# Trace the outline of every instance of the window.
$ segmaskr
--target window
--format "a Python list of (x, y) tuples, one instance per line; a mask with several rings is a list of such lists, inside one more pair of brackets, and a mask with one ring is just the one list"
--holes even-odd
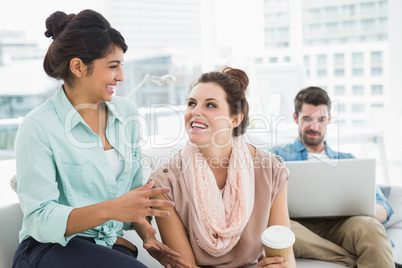
[(280, 39), (289, 38), (289, 28), (287, 27), (282, 27), (277, 29), (278, 34), (278, 38)]
[(334, 95), (339, 96), (344, 96), (346, 92), (345, 91), (345, 87), (343, 86), (335, 86), (334, 91)]
[(320, 18), (321, 16), (321, 9), (312, 9), (308, 11), (310, 12), (309, 13), (312, 18)]
[(374, 1), (369, 3), (362, 3), (361, 6), (361, 12), (364, 14), (376, 12), (375, 5)]
[(274, 40), (276, 38), (276, 34), (275, 29), (267, 29), (265, 30), (266, 38), (269, 40)]
[(326, 27), (326, 32), (329, 33), (337, 33), (338, 31), (338, 23), (328, 23), (324, 26)]
[(372, 103), (371, 106), (371, 108), (384, 108), (384, 104), (382, 103)]
[(287, 42), (279, 42), (281, 43), (277, 43), (276, 47), (279, 48), (289, 47), (289, 43)]
[(380, 18), (379, 21), (379, 28), (382, 29), (387, 29), (388, 23), (388, 19), (386, 18)]
[(309, 24), (307, 29), (309, 34), (312, 35), (320, 35), (322, 32), (322, 25), (320, 24), (311, 24), (310, 26)]
[(263, 58), (255, 58), (254, 62), (257, 64), (259, 64), (263, 63)]
[(374, 76), (381, 76), (383, 73), (383, 71), (381, 67), (377, 67), (375, 68), (371, 68), (371, 75)]
[(359, 103), (357, 104), (352, 104), (352, 112), (357, 113), (363, 113), (365, 109), (364, 110), (364, 105), (363, 103)]
[(366, 19), (361, 21), (361, 27), (363, 31), (369, 31), (375, 29), (375, 20), (373, 19)]
[(346, 112), (346, 105), (342, 103), (341, 105), (338, 101), (336, 106), (335, 104), (334, 107), (333, 107), (335, 111), (335, 112), (342, 113)]
[(270, 57), (269, 60), (270, 63), (277, 63), (278, 62), (278, 58), (276, 57)]
[(353, 16), (355, 13), (355, 5), (346, 5), (342, 7), (342, 12), (344, 16)]
[(326, 67), (327, 63), (327, 60), (326, 55), (317, 55), (317, 66), (322, 67)]
[(383, 1), (379, 2), (379, 11), (382, 12), (387, 12), (388, 7), (387, 5), (387, 1)]
[(336, 7), (329, 7), (325, 8), (325, 13), (326, 17), (334, 17), (338, 16), (338, 8)]
[(334, 72), (334, 76), (337, 77), (344, 77), (345, 73), (344, 69), (335, 69)]
[(327, 91), (327, 86), (325, 85), (320, 85), (319, 87), (326, 91)]
[(383, 95), (383, 86), (381, 85), (372, 85), (371, 88), (371, 94), (374, 95)]
[(355, 66), (359, 66), (363, 65), (364, 61), (363, 60), (363, 53), (359, 52), (357, 53), (352, 53), (352, 65)]
[(321, 78), (326, 77), (327, 77), (327, 71), (325, 70), (318, 70), (317, 73), (317, 77)]
[(337, 66), (344, 66), (344, 54), (334, 54), (334, 64)]
[(346, 120), (337, 120), (337, 121), (340, 127), (341, 126), (346, 126), (347, 124), (346, 125)]
[(352, 75), (356, 77), (364, 76), (363, 75), (363, 69), (361, 68), (353, 68), (352, 71)]
[(346, 105), (344, 104), (339, 104), (338, 107), (338, 112), (346, 112)]
[(347, 21), (342, 23), (342, 27), (344, 32), (352, 32), (356, 30), (356, 25), (355, 21)]
[(365, 121), (363, 120), (353, 120), (352, 123), (353, 126), (356, 127), (361, 127), (365, 126)]
[(304, 66), (309, 67), (310, 67), (310, 56), (308, 55), (304, 55), (303, 58)]
[(372, 66), (374, 64), (382, 64), (382, 52), (380, 51), (373, 51), (375, 52), (371, 52), (371, 62)]
[(352, 88), (352, 94), (355, 95), (364, 95), (364, 87), (361, 85), (354, 85)]
[(360, 41), (359, 37), (355, 36), (351, 36), (347, 38), (344, 38), (346, 44), (347, 43), (353, 43), (360, 42)]
[(290, 56), (286, 56), (285, 58), (284, 56), (284, 62), (290, 62), (290, 58), (291, 60)]

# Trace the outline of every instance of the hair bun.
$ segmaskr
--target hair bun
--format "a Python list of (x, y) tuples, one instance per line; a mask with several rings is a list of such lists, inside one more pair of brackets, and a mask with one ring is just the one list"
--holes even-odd
[(53, 13), (46, 19), (46, 29), (45, 36), (49, 38), (52, 37), (53, 40), (57, 38), (63, 30), (66, 25), (75, 15), (76, 14), (71, 14), (67, 15), (67, 14), (61, 11), (57, 11)]
[(222, 74), (223, 73), (230, 76), (230, 77), (238, 82), (242, 90), (246, 90), (249, 84), (249, 80), (247, 75), (243, 70), (231, 68), (232, 67), (226, 67), (222, 70)]

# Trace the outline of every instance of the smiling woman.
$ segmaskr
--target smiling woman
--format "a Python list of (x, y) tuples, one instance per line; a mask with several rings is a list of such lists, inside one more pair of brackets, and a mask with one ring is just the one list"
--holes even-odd
[(119, 82), (123, 80), (121, 65), (127, 46), (121, 34), (111, 26), (101, 14), (91, 10), (85, 10), (75, 15), (57, 11), (46, 20), (46, 36), (53, 39), (44, 60), (44, 69), (49, 76), (64, 82), (55, 95), (24, 117), (18, 131), (16, 141), (16, 153), (18, 194), (24, 218), (20, 236), (20, 244), (15, 255), (13, 267), (106, 267), (146, 267), (136, 259), (138, 252), (136, 247), (122, 237), (124, 229), (136, 229), (144, 241), (144, 247), (151, 251), (151, 255), (178, 255), (154, 239), (149, 242), (148, 238), (153, 237), (154, 229), (146, 219), (146, 215), (167, 216), (166, 212), (150, 208), (152, 206), (174, 206), (170, 201), (151, 202), (148, 197), (168, 192), (167, 187), (151, 191), (152, 183), (141, 187), (143, 176), (140, 162), (142, 154), (139, 145), (139, 127), (137, 122), (125, 120), (137, 116), (136, 105), (126, 98), (112, 96)]
[(295, 267), (295, 261), (292, 255), (287, 261), (277, 257), (265, 257), (262, 253), (263, 246), (259, 238), (267, 227), (273, 225), (290, 226), (286, 198), (286, 188), (288, 176), (287, 169), (280, 160), (273, 155), (245, 143), (242, 136), (245, 132), (248, 124), (248, 104), (245, 94), (248, 84), (248, 77), (244, 71), (227, 67), (220, 72), (213, 72), (202, 74), (189, 93), (187, 109), (185, 113), (185, 122), (189, 140), (181, 151), (151, 175), (156, 187), (170, 187), (172, 191), (164, 195), (158, 195), (156, 199), (173, 201), (177, 204), (174, 208), (168, 208), (171, 217), (157, 219), (158, 227), (164, 243), (181, 254), (182, 264), (190, 264), (194, 267), (282, 267)]

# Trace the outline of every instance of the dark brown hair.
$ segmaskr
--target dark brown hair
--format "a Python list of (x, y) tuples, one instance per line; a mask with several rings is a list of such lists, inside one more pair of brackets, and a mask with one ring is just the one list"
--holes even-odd
[(46, 28), (45, 37), (52, 37), (53, 41), (49, 47), (44, 60), (44, 71), (51, 77), (57, 79), (62, 79), (67, 85), (72, 86), (74, 83), (74, 77), (70, 69), (70, 61), (74, 58), (78, 58), (82, 60), (84, 64), (88, 66), (88, 74), (91, 74), (93, 61), (105, 57), (113, 50), (115, 45), (121, 47), (124, 53), (128, 50), (124, 39), (120, 33), (112, 27), (109, 23), (102, 15), (95, 11), (91, 10), (84, 10), (77, 14), (67, 14), (61, 11), (57, 11), (50, 15), (46, 20)]
[(298, 116), (303, 104), (304, 103), (311, 104), (315, 106), (322, 105), (322, 104), (326, 105), (328, 109), (328, 113), (330, 114), (331, 106), (331, 101), (326, 91), (321, 88), (317, 87), (310, 87), (300, 90), (294, 99), (294, 103), (296, 116)]
[(247, 128), (249, 124), (248, 111), (249, 113), (249, 106), (247, 100), (245, 96), (246, 91), (249, 81), (247, 74), (243, 70), (226, 67), (220, 72), (211, 72), (202, 74), (200, 78), (194, 83), (189, 92), (199, 83), (214, 83), (220, 86), (225, 91), (226, 95), (226, 99), (229, 106), (230, 114), (231, 116), (239, 114), (243, 114), (243, 120), (237, 127), (233, 129), (233, 136), (239, 136), (245, 133)]

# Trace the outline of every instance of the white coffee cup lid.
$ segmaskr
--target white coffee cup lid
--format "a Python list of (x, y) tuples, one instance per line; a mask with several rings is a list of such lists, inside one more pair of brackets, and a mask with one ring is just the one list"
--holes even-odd
[(261, 236), (261, 240), (263, 244), (271, 248), (278, 249), (286, 248), (294, 244), (295, 240), (295, 236), (293, 232), (288, 228), (284, 226), (276, 225), (268, 227)]

